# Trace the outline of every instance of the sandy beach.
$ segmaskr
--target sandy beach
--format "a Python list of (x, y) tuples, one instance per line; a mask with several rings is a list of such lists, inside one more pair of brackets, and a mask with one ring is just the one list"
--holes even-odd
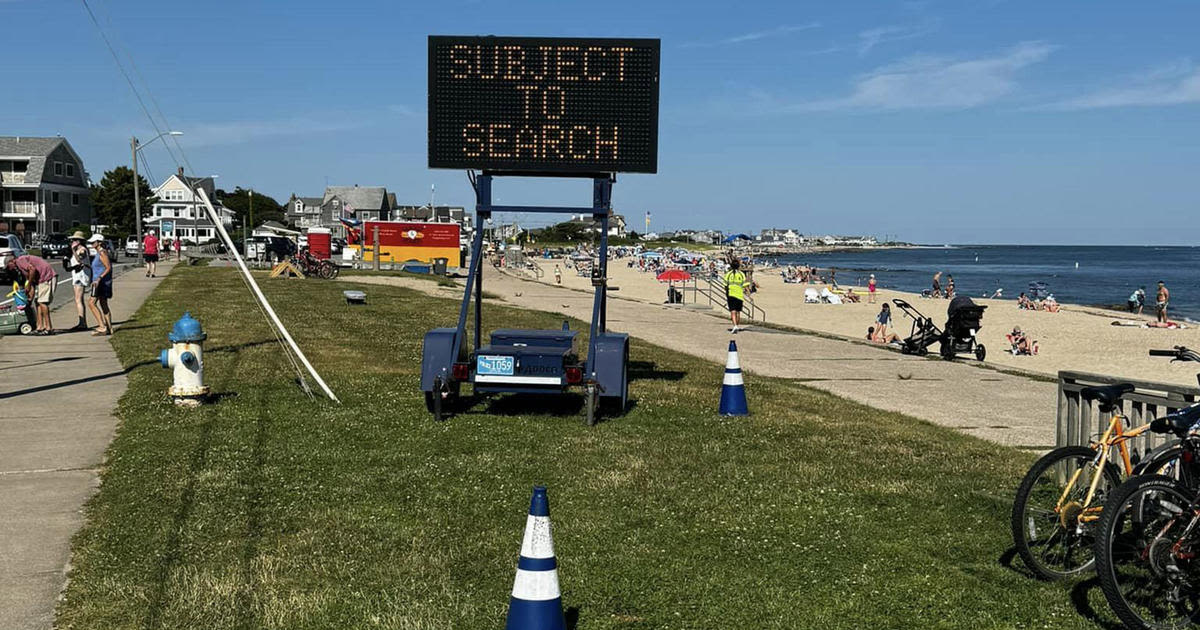
[[(977, 303), (988, 306), (978, 338), (988, 349), (986, 363), (1054, 376), (1061, 370), (1085, 371), (1121, 377), (1196, 386), (1200, 363), (1171, 363), (1166, 359), (1147, 356), (1150, 348), (1170, 348), (1179, 344), (1200, 349), (1200, 327), (1177, 330), (1115, 326), (1111, 322), (1134, 320), (1150, 321), (1154, 318), (1064, 303), (1060, 312), (1018, 310), (1015, 299), (976, 299)], [(863, 340), (883, 301), (900, 298), (909, 302), (940, 326), (945, 324), (947, 301), (897, 291), (879, 290), (876, 304), (866, 304), (866, 287), (855, 287), (855, 292), (864, 295), (862, 304), (804, 304), (804, 285), (784, 283), (778, 269), (760, 269), (754, 276), (760, 287), (753, 301), (766, 312), (768, 323)], [(613, 296), (653, 303), (665, 303), (667, 286), (652, 275), (627, 266), (628, 258), (611, 261), (609, 268), (611, 284), (620, 288)], [(545, 272), (542, 282), (553, 284), (555, 263), (562, 265), (562, 287), (591, 291), (590, 278), (579, 277), (560, 260), (537, 259), (537, 263)], [(1037, 356), (1013, 356), (1004, 336), (1017, 325), (1039, 344), (1041, 350)], [(902, 337), (907, 336), (913, 321), (893, 306), (893, 330)], [(887, 277), (877, 278), (881, 284), (887, 284)], [(685, 301), (693, 301), (689, 292)], [(741, 334), (753, 335), (753, 330)]]

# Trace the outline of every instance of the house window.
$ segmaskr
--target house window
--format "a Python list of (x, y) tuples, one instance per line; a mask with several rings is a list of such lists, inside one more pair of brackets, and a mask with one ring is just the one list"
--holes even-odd
[(54, 176), (63, 176), (63, 163), (59, 161), (54, 161)]
[(61, 223), (59, 219), (55, 219), (51, 221), (52, 226), (52, 230), (51, 228), (52, 233), (56, 233), (61, 231)]
[(71, 178), (75, 178), (75, 164), (68, 162), (66, 165), (66, 173), (67, 177)]
[(71, 205), (74, 206), (79, 206), (79, 194), (75, 193), (71, 193)]
[(59, 192), (55, 191), (53, 191), (51, 196), (52, 204), (57, 205), (61, 202), (60, 201)]

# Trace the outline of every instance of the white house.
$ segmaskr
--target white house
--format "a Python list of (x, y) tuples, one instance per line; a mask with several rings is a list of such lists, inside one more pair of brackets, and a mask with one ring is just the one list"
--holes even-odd
[(215, 189), (212, 177), (198, 178), (184, 175), (181, 169), (152, 191), (157, 200), (151, 208), (149, 216), (143, 216), (143, 229), (155, 229), (159, 236), (194, 243), (204, 243), (217, 237), (215, 226), (208, 217), (202, 200), (193, 191), (193, 187), (202, 188), (212, 203), (226, 229), (233, 223), (234, 213), (215, 199)]

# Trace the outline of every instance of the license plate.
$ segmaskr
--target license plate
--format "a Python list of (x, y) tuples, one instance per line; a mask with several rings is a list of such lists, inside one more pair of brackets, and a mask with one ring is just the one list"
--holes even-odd
[(514, 358), (510, 356), (490, 356), (485, 355), (477, 357), (477, 366), (476, 371), (477, 375), (488, 376), (512, 376), (514, 373)]

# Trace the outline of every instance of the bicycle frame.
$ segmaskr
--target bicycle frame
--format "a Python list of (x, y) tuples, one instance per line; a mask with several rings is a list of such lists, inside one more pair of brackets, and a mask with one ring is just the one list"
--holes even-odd
[[(1114, 446), (1118, 449), (1126, 477), (1132, 474), (1133, 468), (1127, 443), (1131, 439), (1139, 436), (1149, 430), (1150, 424), (1144, 424), (1127, 432), (1124, 429), (1125, 416), (1119, 412), (1114, 414), (1108, 427), (1094, 447), (1097, 451), (1096, 470), (1091, 481), (1078, 518), (1082, 522), (1090, 522), (1098, 519), (1102, 506), (1091, 506), (1101, 479), (1103, 478), (1105, 466), (1109, 463), (1110, 452)], [(1066, 485), (1055, 507), (1055, 512), (1060, 515), (1068, 496), (1078, 480), (1082, 472), (1081, 468), (1075, 471)]]

